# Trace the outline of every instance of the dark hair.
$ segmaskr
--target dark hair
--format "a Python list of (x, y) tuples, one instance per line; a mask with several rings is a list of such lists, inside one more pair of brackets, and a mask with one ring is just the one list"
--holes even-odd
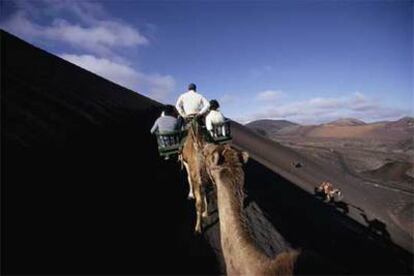
[(171, 116), (175, 117), (176, 115), (176, 110), (174, 106), (172, 105), (165, 105), (164, 110), (163, 110), (165, 115), (167, 116)]
[(217, 100), (214, 99), (210, 101), (210, 110), (217, 110), (220, 106)]
[(188, 86), (188, 90), (192, 90), (196, 91), (196, 85), (194, 83), (190, 83)]

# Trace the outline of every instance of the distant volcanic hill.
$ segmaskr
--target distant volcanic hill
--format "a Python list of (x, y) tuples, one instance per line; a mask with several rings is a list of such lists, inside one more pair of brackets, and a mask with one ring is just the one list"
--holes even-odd
[[(29, 44), (1, 30), (1, 216), (2, 224), (1, 268), (2, 274), (38, 275), (79, 274), (192, 274), (225, 274), (220, 241), (219, 218), (215, 206), (214, 189), (209, 186), (209, 204), (210, 216), (205, 224), (203, 236), (194, 235), (194, 202), (186, 199), (188, 191), (187, 177), (176, 160), (165, 161), (158, 156), (157, 143), (149, 130), (162, 109), (162, 104), (109, 81)], [(322, 165), (302, 154), (264, 137), (232, 121), (233, 146), (248, 151), (251, 157), (245, 168), (245, 206), (246, 224), (257, 247), (270, 257), (290, 248), (300, 248), (304, 253), (294, 270), (299, 274), (413, 274), (412, 238), (406, 228), (410, 221), (411, 208), (406, 202), (407, 195), (392, 190), (384, 192), (371, 185), (364, 185), (353, 177), (346, 177), (334, 167)], [(313, 194), (315, 186), (327, 179), (335, 179), (335, 185), (343, 190), (346, 199), (336, 205), (323, 202)], [(275, 127), (282, 131), (289, 128), (302, 127), (287, 122)], [(379, 232), (369, 224), (374, 222), (381, 227)]]
[(325, 124), (325, 125), (338, 126), (357, 126), (366, 125), (366, 123), (360, 120), (352, 118), (342, 118), (344, 119), (339, 119)]
[(341, 119), (318, 125), (300, 125), (292, 123), (288, 121), (268, 120), (260, 120), (251, 122), (245, 125), (248, 127), (255, 129), (262, 133), (266, 132), (266, 135), (272, 138), (283, 136), (317, 138), (333, 138), (356, 139), (364, 139), (366, 138), (378, 140), (389, 140), (397, 142), (409, 139), (414, 135), (414, 118), (409, 117), (405, 117), (394, 122), (382, 122), (366, 123), (360, 120), (351, 118)]
[(298, 124), (289, 121), (283, 120), (256, 120), (246, 124), (246, 126), (255, 130), (260, 134), (264, 136), (270, 136), (270, 137), (274, 134), (275, 134), (280, 130), (284, 128), (297, 125)]
[(414, 118), (410, 117), (405, 117), (393, 122), (389, 122), (384, 125), (388, 128), (396, 128), (407, 129), (413, 131), (414, 129)]

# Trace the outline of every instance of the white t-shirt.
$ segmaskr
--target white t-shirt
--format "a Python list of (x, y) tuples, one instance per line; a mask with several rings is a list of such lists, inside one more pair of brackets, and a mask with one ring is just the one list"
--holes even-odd
[(200, 114), (204, 114), (208, 109), (210, 105), (208, 101), (200, 94), (192, 90), (190, 90), (179, 97), (176, 104), (176, 107), (178, 111), (182, 117), (186, 117), (190, 115)]
[(221, 112), (216, 110), (211, 110), (206, 117), (206, 127), (209, 131), (213, 129), (213, 125), (224, 123), (225, 119)]

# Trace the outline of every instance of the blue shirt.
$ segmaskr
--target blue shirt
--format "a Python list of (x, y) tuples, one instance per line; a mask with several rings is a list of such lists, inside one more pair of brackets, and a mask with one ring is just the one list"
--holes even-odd
[(153, 133), (158, 130), (158, 132), (162, 134), (164, 132), (169, 132), (177, 130), (178, 121), (175, 117), (169, 116), (160, 116), (155, 122), (152, 128), (151, 129), (151, 133)]

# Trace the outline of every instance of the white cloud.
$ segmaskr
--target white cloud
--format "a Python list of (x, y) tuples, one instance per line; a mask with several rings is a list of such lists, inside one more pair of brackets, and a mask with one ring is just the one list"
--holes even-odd
[(93, 22), (100, 18), (109, 17), (102, 5), (97, 2), (90, 2), (85, 0), (81, 1), (65, 0), (35, 0), (37, 1), (29, 0), (13, 0), (14, 3), (18, 9), (18, 10), (26, 12), (32, 18), (38, 19), (47, 16), (51, 16), (55, 17), (62, 14), (68, 14), (76, 17), (76, 21), (89, 22)]
[(267, 91), (263, 91), (257, 94), (256, 99), (260, 101), (273, 101), (279, 99), (284, 96), (284, 93), (281, 91), (269, 90), (265, 90)]
[[(80, 1), (71, 1), (70, 3), (66, 1), (43, 1), (39, 2), (19, 2), (19, 10), (9, 18), (1, 24), (3, 28), (13, 33), (26, 39), (42, 41), (45, 40), (56, 41), (69, 44), (76, 48), (86, 50), (90, 53), (102, 55), (110, 55), (115, 48), (134, 47), (141, 45), (145, 45), (149, 43), (148, 39), (135, 28), (118, 20), (110, 18), (105, 19), (101, 18), (105, 13), (100, 5), (92, 3)], [(41, 24), (35, 21), (43, 11), (43, 19), (52, 12), (56, 13), (52, 20), (47, 24)], [(80, 19), (74, 23), (69, 21), (73, 21), (73, 15)], [(33, 3), (40, 3), (45, 10), (41, 10), (39, 6)], [(64, 15), (70, 13), (72, 17)]]
[[(67, 48), (63, 48), (66, 53), (58, 55), (77, 65), (123, 86), (158, 100), (165, 100), (174, 88), (176, 82), (172, 76), (155, 73), (151, 74), (140, 72), (133, 68), (130, 61), (125, 55), (125, 49), (133, 49), (138, 46), (149, 44), (149, 40), (135, 27), (109, 15), (102, 5), (96, 2), (64, 0), (52, 0), (22, 1), (16, 0), (17, 11), (0, 24), (4, 29), (36, 44), (47, 45), (70, 46), (77, 51), (77, 54), (69, 54)], [(121, 51), (122, 55), (116, 54)]]
[(101, 58), (90, 55), (82, 55), (62, 54), (60, 57), (83, 68), (112, 81), (116, 83), (160, 101), (166, 100), (170, 92), (174, 91), (175, 83), (174, 78), (168, 75), (152, 74), (146, 74), (138, 71), (126, 64), (111, 61), (105, 58)]
[(84, 47), (88, 49), (93, 49), (93, 47), (107, 48), (116, 47), (131, 47), (133, 46), (147, 44), (148, 40), (132, 27), (115, 22), (107, 21), (101, 21), (97, 25), (89, 27), (83, 27), (79, 25), (71, 24), (64, 20), (57, 20), (53, 22), (52, 26), (45, 29), (47, 37), (68, 42), (79, 47)]
[(239, 121), (245, 122), (260, 119), (285, 119), (301, 123), (320, 123), (346, 117), (352, 117), (368, 121), (377, 120), (393, 119), (401, 117), (407, 114), (407, 111), (386, 107), (382, 103), (370, 98), (359, 92), (357, 92), (347, 97), (335, 98), (319, 97), (308, 99), (309, 100), (288, 103), (264, 109), (262, 111), (248, 115), (239, 118)]
[(97, 2), (91, 2), (83, 0), (84, 1), (62, 0), (37, 0), (37, 2), (45, 5), (49, 9), (50, 9), (53, 14), (64, 12), (69, 13), (77, 17), (77, 19), (83, 22), (94, 22), (101, 19), (109, 16), (105, 10), (102, 5)]
[(348, 103), (351, 109), (355, 111), (367, 111), (372, 109), (375, 110), (379, 103), (374, 100), (370, 99), (369, 100), (366, 96), (359, 92), (355, 92), (349, 101)]
[(302, 103), (300, 104), (304, 105), (304, 108), (306, 108), (306, 106), (312, 106), (313, 108), (324, 109), (329, 109), (340, 108), (344, 106), (344, 102), (343, 99), (333, 98), (323, 98), (317, 97), (319, 98), (313, 98), (309, 100)]
[(224, 95), (220, 97), (218, 101), (219, 101), (220, 105), (227, 105), (234, 104), (236, 101), (237, 100), (235, 96), (228, 94), (224, 94)]

